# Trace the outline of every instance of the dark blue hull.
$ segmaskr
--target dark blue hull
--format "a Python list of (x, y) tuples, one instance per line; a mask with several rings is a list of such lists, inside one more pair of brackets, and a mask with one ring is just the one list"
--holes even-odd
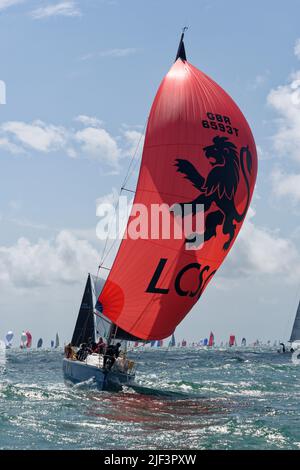
[(76, 384), (93, 379), (99, 389), (101, 390), (120, 391), (123, 385), (129, 385), (134, 383), (135, 375), (134, 373), (130, 374), (114, 370), (108, 371), (98, 367), (86, 364), (86, 363), (63, 358), (63, 369), (64, 379), (69, 383)]

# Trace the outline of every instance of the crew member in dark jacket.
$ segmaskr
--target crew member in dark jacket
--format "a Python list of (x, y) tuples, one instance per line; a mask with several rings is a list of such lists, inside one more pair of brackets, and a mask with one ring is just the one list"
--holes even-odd
[(120, 352), (121, 343), (117, 343), (116, 345), (111, 344), (107, 347), (106, 352), (104, 356), (104, 368), (106, 368), (106, 365), (109, 370), (110, 370), (114, 364), (116, 360), (119, 356)]

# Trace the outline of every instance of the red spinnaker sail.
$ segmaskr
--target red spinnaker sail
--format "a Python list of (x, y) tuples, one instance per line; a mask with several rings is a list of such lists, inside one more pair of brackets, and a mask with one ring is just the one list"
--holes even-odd
[(26, 346), (27, 348), (31, 348), (32, 342), (32, 336), (30, 332), (28, 331), (26, 331), (27, 341)]
[(211, 332), (210, 334), (208, 346), (211, 347), (214, 345), (214, 334)]
[(229, 346), (234, 346), (236, 344), (235, 335), (230, 335), (229, 342)]
[[(255, 143), (247, 121), (230, 96), (213, 80), (185, 60), (185, 56), (181, 54), (162, 81), (152, 106), (146, 133), (141, 165), (134, 203), (145, 205), (150, 213), (152, 204), (204, 204), (204, 244), (198, 250), (188, 250), (184, 239), (163, 239), (160, 233), (156, 239), (123, 239), (104, 288), (99, 298), (106, 316), (122, 329), (142, 339), (160, 339), (170, 336), (197, 301), (230, 250), (241, 227), (251, 200), (257, 173), (257, 159)], [(131, 214), (128, 224), (136, 217)]]

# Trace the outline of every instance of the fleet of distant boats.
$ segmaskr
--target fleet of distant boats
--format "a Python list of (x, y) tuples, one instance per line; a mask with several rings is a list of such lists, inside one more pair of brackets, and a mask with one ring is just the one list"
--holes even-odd
[[(244, 347), (265, 347), (282, 350), (279, 346), (284, 344), (280, 340), (272, 342), (270, 340), (265, 342), (257, 340), (248, 344), (244, 336), (239, 343), (235, 335), (230, 335), (228, 341), (221, 341), (219, 344), (215, 343), (214, 334), (211, 332), (209, 337), (206, 337), (195, 342), (188, 342), (184, 339), (176, 342), (174, 333), (168, 343), (163, 340), (144, 342), (130, 342), (128, 346), (133, 349), (141, 347), (160, 348), (164, 347), (173, 348), (221, 348)], [(16, 339), (13, 331), (8, 331), (4, 339), (6, 349), (11, 349), (15, 347), (22, 349), (30, 349), (34, 347), (32, 335), (28, 330), (21, 333), (20, 342), (13, 341)], [(300, 341), (294, 339), (294, 334), (292, 333), (289, 343), (293, 349), (300, 349)], [(50, 341), (50, 348), (55, 349), (59, 348), (60, 344), (60, 340), (57, 332), (55, 339)], [(36, 344), (36, 349), (41, 349), (46, 346), (43, 338), (39, 338)]]
[[(281, 341), (274, 341), (273, 344), (270, 340), (265, 343), (262, 341), (257, 340), (248, 344), (244, 336), (239, 344), (236, 337), (233, 333), (229, 336), (229, 340), (225, 342), (221, 341), (218, 345), (215, 341), (215, 336), (213, 332), (210, 332), (210, 335), (196, 342), (189, 343), (184, 339), (176, 343), (176, 341), (174, 333), (168, 343), (164, 343), (164, 340), (155, 340), (147, 342), (141, 342), (137, 341), (133, 342), (129, 342), (129, 344), (133, 349), (141, 346), (145, 347), (149, 346), (152, 348), (173, 347), (182, 348), (186, 347), (199, 348), (229, 348), (238, 346), (245, 347), (263, 347), (276, 348), (278, 352), (286, 352), (285, 344)], [(290, 350), (295, 350), (300, 349), (300, 301), (299, 303), (289, 340)], [(23, 331), (20, 338), (20, 342), (17, 347), (24, 349), (29, 349), (33, 347), (33, 339), (30, 331)], [(4, 339), (6, 349), (10, 349), (14, 347), (15, 335), (13, 331), (8, 331)], [(56, 333), (55, 339), (50, 341), (50, 348), (58, 349), (60, 345), (59, 333)], [(45, 344), (43, 338), (39, 338), (36, 345), (36, 349), (41, 349)]]
[[(280, 346), (284, 344), (280, 340), (272, 342), (271, 340), (264, 342), (257, 339), (256, 341), (248, 343), (244, 336), (239, 343), (235, 335), (230, 335), (228, 341), (221, 341), (220, 343), (216, 343), (214, 339), (214, 335), (211, 331), (209, 338), (208, 337), (201, 339), (197, 342), (193, 342), (189, 343), (184, 339), (178, 342), (175, 342), (175, 336), (173, 335), (171, 340), (166, 344), (163, 340), (153, 341), (150, 342), (150, 346), (152, 348), (170, 347), (183, 348), (185, 347), (190, 348), (221, 348), (244, 347), (264, 347), (278, 350), (278, 347), (282, 353), (282, 349)], [(133, 347), (136, 348), (142, 346), (146, 347), (149, 343), (141, 343), (137, 341), (133, 343)], [(294, 343), (290, 343), (291, 347), (300, 348), (300, 340), (298, 346)]]
[[(32, 334), (28, 331), (23, 331), (20, 338), (20, 342), (17, 347), (21, 349), (31, 349), (33, 346), (33, 341)], [(15, 335), (13, 331), (8, 331), (4, 339), (6, 349), (12, 349), (14, 346)], [(56, 340), (51, 340), (50, 347), (53, 348), (58, 348), (60, 344), (59, 336), (57, 332), (55, 339)], [(39, 338), (37, 342), (36, 347), (37, 349), (41, 349), (43, 347), (44, 343), (44, 342), (43, 338)]]

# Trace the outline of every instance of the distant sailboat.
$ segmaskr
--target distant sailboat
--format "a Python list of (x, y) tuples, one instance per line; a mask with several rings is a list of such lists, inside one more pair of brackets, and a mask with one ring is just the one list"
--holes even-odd
[(188, 346), (187, 345), (187, 344), (186, 340), (182, 340), (181, 346), (184, 347)]
[(171, 339), (169, 343), (169, 347), (175, 347), (176, 345), (175, 336), (173, 332)]
[(208, 344), (209, 347), (213, 347), (214, 345), (214, 335), (211, 331), (209, 339)]
[(27, 348), (29, 348), (27, 349), (31, 348), (32, 344), (32, 336), (30, 332), (28, 330), (26, 333), (27, 338), (26, 347)]
[(26, 347), (27, 343), (27, 339), (28, 340), (26, 332), (24, 331), (21, 335), (21, 342), (20, 347), (21, 349), (25, 349), (27, 346)]
[(154, 347), (156, 342), (155, 340), (152, 340), (150, 344), (151, 347)]
[(11, 331), (10, 331), (6, 334), (5, 339), (5, 343), (6, 349), (10, 349), (12, 346), (13, 339), (14, 337), (14, 333)]
[(300, 348), (300, 303), (299, 301), (298, 307), (295, 318), (294, 323), (292, 329), (291, 335), (289, 341), (291, 344), (291, 348), (295, 350)]
[(163, 345), (163, 340), (158, 340), (157, 343), (157, 347), (162, 347)]
[(38, 341), (37, 346), (38, 349), (42, 348), (43, 343), (43, 339), (41, 337)]
[(230, 335), (229, 342), (229, 347), (236, 346), (236, 340), (235, 335)]
[(21, 341), (20, 348), (23, 349), (27, 349), (31, 348), (32, 344), (32, 336), (30, 332), (28, 331), (23, 331), (22, 335), (21, 336)]
[(246, 342), (246, 338), (242, 338), (241, 345), (241, 346), (245, 347), (247, 343)]
[(55, 342), (55, 348), (58, 348), (60, 344), (59, 340), (59, 336), (57, 332)]

